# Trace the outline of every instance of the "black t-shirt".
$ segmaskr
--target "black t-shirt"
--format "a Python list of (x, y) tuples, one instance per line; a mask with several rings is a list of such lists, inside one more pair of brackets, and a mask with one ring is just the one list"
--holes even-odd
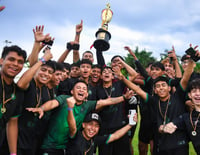
[[(162, 134), (158, 133), (158, 127), (164, 123), (164, 119), (165, 111), (166, 113), (166, 123), (168, 123), (172, 121), (178, 117), (180, 115), (186, 112), (185, 105), (185, 91), (182, 90), (181, 86), (179, 86), (178, 88), (177, 86), (176, 92), (172, 94), (171, 95), (169, 102), (168, 101), (162, 102), (160, 102), (160, 108), (159, 105), (159, 100), (158, 96), (154, 96), (148, 95), (147, 100), (147, 104), (149, 104), (152, 106), (154, 113), (153, 118), (153, 122), (155, 130), (155, 141), (160, 149), (161, 150), (171, 149), (179, 147), (188, 144), (188, 138), (185, 132), (183, 131), (177, 130), (175, 133), (171, 134)], [(166, 108), (167, 108), (167, 112), (166, 112)]]
[[(106, 129), (118, 129), (122, 127), (125, 123), (125, 120), (127, 116), (125, 116), (124, 106), (122, 103), (118, 103), (118, 104), (107, 106), (102, 109), (99, 113), (100, 116), (102, 120), (101, 131), (101, 135), (103, 132), (103, 134), (107, 133), (106, 131), (110, 132)], [(118, 82), (113, 82), (111, 87), (107, 88), (104, 88), (102, 85), (97, 88), (97, 99), (104, 99), (108, 98), (108, 96), (114, 97), (118, 97), (123, 95), (124, 90), (126, 86), (125, 85), (122, 81), (116, 81)]]
[[(24, 98), (24, 92), (18, 88), (16, 84), (7, 85), (5, 81), (4, 82), (5, 100), (9, 99), (14, 92), (14, 86), (15, 88), (15, 94), (11, 100), (5, 104), (6, 111), (7, 112), (3, 113), (0, 111), (0, 147), (2, 143), (2, 142), (6, 135), (6, 125), (10, 118), (15, 117), (19, 117), (21, 113), (21, 103), (23, 102)], [(3, 98), (3, 90), (1, 76), (0, 79), (0, 108), (1, 110)]]
[[(184, 114), (179, 116), (176, 120), (173, 121), (176, 126), (177, 126), (178, 130), (183, 130), (187, 133), (190, 138), (190, 140), (191, 140), (195, 150), (198, 153), (196, 154), (200, 154), (200, 117), (199, 119), (198, 116), (200, 113), (200, 112), (193, 110), (192, 113), (192, 120), (193, 126), (195, 126), (195, 122), (197, 121), (196, 130), (195, 130), (197, 134), (198, 135), (194, 136), (192, 135), (192, 131), (194, 131), (194, 128), (193, 128), (191, 123), (190, 116), (191, 113), (184, 113)], [(198, 118), (198, 120), (196, 119)]]
[(69, 78), (67, 79), (63, 80), (65, 81), (61, 81), (58, 87), (57, 96), (60, 95), (71, 95), (71, 92), (70, 91), (72, 90), (73, 86), (78, 79), (79, 78)]
[(95, 147), (100, 144), (106, 144), (106, 140), (107, 142), (109, 138), (109, 135), (101, 136), (96, 136), (90, 140), (86, 140), (83, 136), (81, 131), (77, 131), (76, 135), (74, 136), (76, 137), (71, 138), (67, 144), (67, 146), (66, 155), (93, 155)]
[[(46, 129), (50, 116), (50, 112), (45, 112), (43, 117), (40, 119), (39, 120), (38, 114), (35, 114), (32, 112), (27, 111), (26, 108), (31, 107), (35, 108), (37, 104), (39, 105), (38, 106), (38, 107), (50, 99), (47, 91), (47, 87), (45, 86), (44, 86), (40, 89), (37, 88), (36, 85), (34, 78), (30, 83), (30, 84), (27, 90), (25, 90), (24, 95), (25, 96), (24, 99), (23, 105), (22, 114), (19, 118), (18, 124), (19, 130), (18, 144), (19, 148), (32, 148), (32, 144), (34, 139), (38, 137), (42, 137)], [(38, 102), (40, 97), (40, 102), (38, 103)], [(41, 93), (41, 98), (40, 96)]]
[[(57, 95), (72, 95), (71, 93), (71, 89), (72, 91), (74, 84), (80, 79), (78, 78), (70, 78), (68, 79), (67, 79), (63, 81), (59, 84), (58, 89)], [(91, 84), (88, 84), (88, 96), (87, 100), (96, 100), (96, 90), (97, 88), (92, 86)]]

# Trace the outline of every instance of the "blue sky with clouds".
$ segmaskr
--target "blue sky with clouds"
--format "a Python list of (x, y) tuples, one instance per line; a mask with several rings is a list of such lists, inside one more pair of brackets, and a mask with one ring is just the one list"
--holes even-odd
[[(0, 51), (5, 45), (4, 41), (7, 40), (12, 41), (12, 44), (16, 44), (20, 46), (28, 52), (28, 55), (31, 51), (33, 42), (34, 41), (32, 29), (37, 25), (45, 25), (44, 33), (50, 33), (55, 39), (52, 49), (54, 60), (57, 60), (64, 50), (66, 46), (66, 42), (72, 41), (74, 38), (76, 24), (83, 20), (83, 29), (80, 40), (80, 51), (81, 55), (84, 51), (88, 50), (95, 40), (95, 33), (100, 28), (101, 22), (101, 12), (109, 1), (113, 13), (113, 18), (109, 24), (108, 31), (111, 33), (112, 37), (110, 41), (110, 49), (103, 53), (107, 62), (109, 62), (112, 56), (118, 54), (124, 56), (128, 53), (122, 48), (127, 45), (134, 49), (138, 46), (140, 50), (145, 49), (148, 51), (152, 51), (154, 56), (160, 60), (160, 54), (166, 49), (171, 49), (172, 45), (174, 45), (177, 54), (181, 56), (188, 47), (191, 42), (194, 45), (199, 45), (200, 33), (200, 0), (123, 0), (96, 0), (98, 1), (90, 0), (74, 0), (70, 1), (64, 0), (33, 0), (19, 0), (15, 1), (11, 0), (0, 0), (0, 5), (5, 5), (6, 7), (0, 14)], [(66, 61), (71, 63), (72, 57), (71, 52)], [(91, 49), (95, 54), (95, 48)]]

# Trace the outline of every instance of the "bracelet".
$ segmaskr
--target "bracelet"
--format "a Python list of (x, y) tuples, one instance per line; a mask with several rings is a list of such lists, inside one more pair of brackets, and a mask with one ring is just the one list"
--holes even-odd
[(16, 153), (12, 153), (9, 155), (18, 155)]
[(125, 100), (126, 102), (127, 98), (126, 100), (125, 95), (123, 95), (124, 102)]
[(70, 107), (67, 108), (68, 111), (72, 111), (74, 109)]
[(44, 65), (46, 62), (44, 58), (43, 57), (39, 59)]

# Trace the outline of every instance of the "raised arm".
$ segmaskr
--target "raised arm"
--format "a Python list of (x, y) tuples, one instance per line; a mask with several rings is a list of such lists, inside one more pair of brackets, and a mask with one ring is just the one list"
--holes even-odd
[[(80, 35), (82, 31), (83, 27), (83, 20), (81, 20), (81, 23), (76, 25), (76, 33), (74, 41), (76, 44), (79, 44), (80, 40)], [(73, 50), (73, 62), (75, 63), (79, 61), (80, 59), (79, 49), (77, 50)]]
[(187, 85), (191, 75), (194, 70), (195, 64), (195, 62), (191, 59), (189, 59), (188, 62), (188, 64), (185, 71), (184, 70), (183, 76), (180, 82), (181, 85), (184, 90), (187, 88)]
[(49, 34), (44, 35), (43, 33), (44, 29), (44, 26), (42, 25), (43, 26), (39, 25), (41, 26), (37, 26), (35, 27), (37, 28), (33, 29), (34, 37), (35, 40), (33, 46), (32, 51), (28, 58), (29, 64), (30, 62), (30, 67), (31, 67), (38, 61), (38, 57), (39, 53), (44, 46), (42, 43), (42, 41), (46, 40), (47, 41), (51, 40), (51, 38)]
[(26, 89), (29, 87), (30, 82), (33, 78), (35, 74), (39, 68), (43, 63), (42, 61), (45, 61), (43, 60), (47, 61), (51, 59), (52, 57), (52, 53), (51, 55), (50, 49), (47, 49), (43, 57), (43, 59), (42, 59), (36, 63), (24, 73), (18, 81), (17, 84), (19, 88), (20, 86), (20, 88), (25, 90)]
[(68, 114), (67, 119), (69, 127), (70, 135), (70, 137), (72, 137), (76, 134), (77, 130), (76, 123), (73, 113), (73, 108), (76, 102), (74, 98), (75, 97), (71, 97), (66, 99), (68, 106)]
[(145, 100), (147, 99), (147, 95), (145, 91), (144, 91), (138, 86), (125, 78), (121, 72), (120, 73), (119, 67), (114, 69), (114, 74), (118, 76), (117, 77), (125, 83), (127, 87), (131, 89), (137, 94)]
[(72, 45), (72, 42), (68, 42), (67, 44), (67, 48), (59, 58), (57, 62), (62, 63), (64, 62), (71, 50), (70, 46)]
[(172, 50), (170, 51), (168, 51), (168, 57), (172, 59), (172, 63), (173, 63), (175, 68), (175, 72), (176, 78), (182, 78), (182, 72), (179, 64), (176, 56), (174, 46), (172, 46)]
[(119, 57), (117, 58), (119, 61), (127, 71), (129, 75), (129, 79), (130, 81), (134, 81), (138, 74), (135, 70), (120, 58)]
[(148, 76), (148, 74), (145, 69), (139, 61), (135, 54), (134, 53), (130, 48), (129, 46), (126, 46), (124, 47), (126, 51), (127, 50), (132, 57), (133, 55), (134, 61), (135, 59), (135, 64), (140, 74), (145, 78), (149, 77)]

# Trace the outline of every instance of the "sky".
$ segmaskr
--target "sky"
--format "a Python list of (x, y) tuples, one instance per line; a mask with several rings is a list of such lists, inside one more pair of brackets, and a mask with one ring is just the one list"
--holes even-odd
[[(12, 41), (8, 45), (17, 45), (26, 50), (29, 56), (33, 45), (34, 40), (33, 29), (38, 25), (44, 25), (44, 34), (50, 33), (55, 39), (52, 49), (53, 56), (53, 60), (57, 60), (64, 51), (66, 47), (66, 43), (74, 40), (75, 32), (75, 26), (83, 19), (83, 30), (80, 39), (80, 56), (85, 50), (90, 50), (90, 47), (96, 39), (95, 34), (101, 26), (101, 11), (105, 8), (107, 3), (110, 3), (113, 14), (112, 19), (108, 25), (108, 30), (111, 34), (111, 38), (109, 42), (111, 48), (103, 53), (106, 63), (110, 62), (110, 59), (115, 55), (126, 56), (128, 52), (124, 50), (124, 46), (128, 46), (134, 50), (139, 46), (139, 51), (144, 50), (151, 52), (153, 56), (160, 60), (160, 53), (163, 53), (166, 49), (170, 50), (174, 44), (177, 55), (182, 56), (185, 52), (191, 42), (194, 45), (199, 45), (200, 35), (200, 0), (116, 0), (75, 0), (71, 1), (63, 0), (19, 0), (15, 1), (11, 0), (0, 0), (0, 5), (4, 5), (6, 7), (0, 14), (0, 52), (6, 44), (5, 40)], [(71, 52), (65, 62), (72, 63), (72, 54)], [(93, 47), (91, 50), (94, 54), (96, 61), (96, 51)], [(43, 56), (41, 52), (40, 57)]]

